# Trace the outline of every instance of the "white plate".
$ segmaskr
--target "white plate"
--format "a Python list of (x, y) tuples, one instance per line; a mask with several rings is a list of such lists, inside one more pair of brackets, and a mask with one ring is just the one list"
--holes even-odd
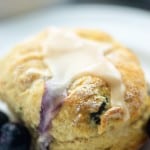
[(139, 57), (145, 70), (147, 77), (150, 77), (150, 68), (149, 70), (150, 62), (150, 12), (142, 10), (124, 7), (105, 5), (79, 5), (75, 6), (66, 6), (49, 9), (41, 10), (37, 12), (30, 13), (23, 16), (13, 18), (8, 20), (4, 20), (0, 22), (0, 55), (2, 56), (7, 50), (18, 42), (22, 40), (26, 37), (37, 32), (46, 27), (51, 25), (55, 26), (74, 27), (82, 27), (99, 28), (109, 33), (125, 45), (135, 51)]

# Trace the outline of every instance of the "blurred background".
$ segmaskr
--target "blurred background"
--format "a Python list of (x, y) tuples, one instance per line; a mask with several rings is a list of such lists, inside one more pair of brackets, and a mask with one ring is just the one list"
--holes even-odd
[(91, 3), (98, 3), (109, 4), (107, 3), (112, 4), (124, 5), (137, 7), (146, 9), (150, 9), (150, 0), (74, 0), (74, 2), (81, 3), (88, 3), (86, 2)]
[(9, 17), (7, 16), (17, 15), (21, 13), (27, 12), (32, 10), (32, 11), (38, 8), (47, 7), (53, 7), (57, 5), (68, 4), (91, 3), (89, 4), (93, 3), (96, 4), (100, 3), (105, 4), (110, 4), (123, 5), (137, 7), (145, 9), (150, 10), (150, 0), (31, 0), (0, 0), (0, 18)]

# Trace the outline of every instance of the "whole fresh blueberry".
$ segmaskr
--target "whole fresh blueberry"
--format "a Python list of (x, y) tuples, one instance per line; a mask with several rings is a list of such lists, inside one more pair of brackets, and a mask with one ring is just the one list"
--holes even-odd
[(20, 124), (16, 123), (5, 123), (7, 124), (2, 125), (0, 129), (0, 150), (29, 150), (30, 148), (31, 141), (31, 137), (29, 132), (26, 128), (26, 127)]
[(0, 127), (4, 124), (8, 122), (9, 120), (8, 116), (4, 113), (1, 111), (0, 112)]

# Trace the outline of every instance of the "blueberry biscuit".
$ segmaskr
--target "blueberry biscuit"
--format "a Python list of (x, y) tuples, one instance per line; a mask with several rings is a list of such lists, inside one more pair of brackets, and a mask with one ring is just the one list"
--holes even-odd
[(148, 118), (149, 108), (147, 89), (144, 75), (137, 57), (129, 50), (121, 45), (105, 33), (95, 30), (78, 29), (74, 30), (54, 28), (49, 28), (40, 33), (36, 36), (29, 39), (19, 44), (10, 51), (10, 53), (1, 60), (0, 65), (1, 74), (0, 79), (0, 98), (8, 103), (17, 116), (22, 120), (29, 129), (36, 140), (35, 149), (48, 150), (46, 149), (57, 150), (137, 150), (147, 138), (143, 128)]

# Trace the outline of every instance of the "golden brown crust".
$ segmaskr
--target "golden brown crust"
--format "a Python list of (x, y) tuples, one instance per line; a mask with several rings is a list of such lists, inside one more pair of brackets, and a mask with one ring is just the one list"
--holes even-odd
[[(118, 150), (115, 144), (120, 143), (120, 150), (126, 149), (126, 143), (128, 146), (128, 150), (132, 149), (138, 145), (140, 145), (146, 137), (142, 129), (144, 122), (144, 114), (141, 118), (143, 112), (147, 107), (147, 91), (143, 72), (141, 69), (139, 62), (133, 53), (119, 44), (108, 35), (102, 32), (91, 30), (86, 30), (83, 29), (74, 31), (83, 38), (96, 41), (111, 43), (113, 46), (105, 55), (118, 69), (121, 73), (124, 83), (126, 87), (125, 100), (129, 110), (131, 118), (126, 123), (121, 118), (113, 119), (113, 115), (119, 112), (122, 113), (120, 109), (116, 109), (106, 113), (103, 113), (101, 117), (101, 124), (93, 124), (90, 118), (90, 113), (98, 111), (98, 107), (92, 107), (92, 103), (94, 102), (100, 105), (107, 97), (108, 100), (106, 109), (108, 110), (111, 108), (110, 97), (110, 87), (105, 81), (98, 77), (86, 75), (75, 80), (70, 86), (67, 97), (59, 113), (53, 121), (53, 127), (50, 133), (53, 136), (54, 140), (52, 144), (52, 150), (59, 149), (69, 149), (67, 150), (76, 149), (82, 150), (89, 149)], [(51, 75), (50, 68), (44, 64), (44, 57), (42, 46), (42, 42), (48, 37), (48, 32), (45, 30), (36, 37), (17, 46), (1, 61), (0, 66), (1, 73), (0, 80), (0, 98), (8, 102), (8, 103), (19, 117), (25, 122), (28, 127), (32, 128), (35, 134), (40, 118), (41, 101), (44, 92), (45, 82)], [(134, 130), (133, 128), (138, 122), (142, 122)], [(34, 69), (38, 71), (29, 72), (28, 69)], [(121, 142), (121, 141), (123, 137), (127, 141)], [(83, 147), (86, 144), (88, 148)], [(127, 133), (123, 133), (124, 130)], [(116, 140), (114, 137), (116, 134)], [(105, 140), (102, 142), (98, 141)]]

